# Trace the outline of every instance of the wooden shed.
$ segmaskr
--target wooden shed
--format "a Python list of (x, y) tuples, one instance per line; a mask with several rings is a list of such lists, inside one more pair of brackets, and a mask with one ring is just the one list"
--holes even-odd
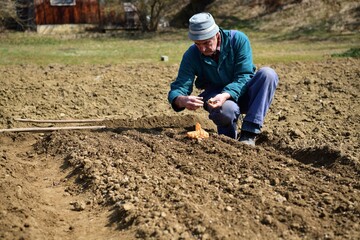
[(35, 16), (35, 21), (36, 25), (63, 24), (99, 24), (101, 19), (100, 16), (100, 5), (98, 0), (34, 0)]
[(136, 8), (133, 4), (124, 2), (119, 0), (108, 1), (104, 0), (31, 0), (34, 4), (35, 23), (37, 27), (42, 26), (46, 26), (75, 25), (91, 25), (101, 29), (137, 29), (140, 25), (136, 13)]

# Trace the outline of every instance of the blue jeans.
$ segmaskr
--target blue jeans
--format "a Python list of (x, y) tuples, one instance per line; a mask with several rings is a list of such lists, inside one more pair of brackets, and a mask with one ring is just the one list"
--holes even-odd
[(239, 98), (238, 102), (231, 100), (226, 101), (221, 108), (213, 109), (208, 108), (207, 104), (207, 100), (222, 92), (222, 89), (207, 89), (199, 95), (204, 98), (203, 99), (205, 103), (204, 107), (209, 113), (209, 117), (217, 126), (218, 134), (222, 134), (232, 138), (237, 138), (237, 124), (240, 114), (245, 114), (242, 124), (241, 130), (259, 134), (261, 131), (265, 116), (271, 104), (278, 82), (278, 76), (274, 70), (268, 67), (264, 67), (258, 70), (253, 78), (247, 83), (247, 90), (245, 94)]

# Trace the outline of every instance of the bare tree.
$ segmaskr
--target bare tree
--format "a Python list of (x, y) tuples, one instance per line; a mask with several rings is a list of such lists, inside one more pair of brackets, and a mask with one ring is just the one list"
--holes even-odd
[(139, 17), (139, 21), (141, 22), (141, 27), (143, 32), (150, 31), (157, 31), (158, 29), (159, 23), (162, 17), (163, 17), (164, 11), (169, 4), (175, 1), (173, 0), (136, 0), (134, 1), (130, 1), (136, 6), (137, 10), (137, 13)]

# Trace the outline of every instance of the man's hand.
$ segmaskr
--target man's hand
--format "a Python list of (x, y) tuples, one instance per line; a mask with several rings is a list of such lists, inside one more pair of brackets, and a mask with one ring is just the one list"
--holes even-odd
[(216, 97), (210, 98), (207, 102), (208, 106), (211, 108), (216, 108), (220, 107), (224, 104), (226, 100), (230, 99), (231, 97), (229, 93), (222, 93), (215, 96)]
[(177, 107), (181, 108), (185, 108), (189, 110), (195, 110), (201, 107), (203, 107), (204, 101), (203, 103), (202, 97), (194, 96), (179, 96), (175, 99), (175, 103)]

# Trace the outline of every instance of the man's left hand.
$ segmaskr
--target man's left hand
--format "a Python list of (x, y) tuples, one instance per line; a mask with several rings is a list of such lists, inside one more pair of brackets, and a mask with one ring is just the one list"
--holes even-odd
[(222, 106), (225, 102), (227, 100), (231, 98), (230, 94), (228, 93), (220, 93), (222, 94), (218, 94), (212, 98), (210, 98), (207, 102), (208, 106), (210, 106), (212, 108), (218, 108)]

